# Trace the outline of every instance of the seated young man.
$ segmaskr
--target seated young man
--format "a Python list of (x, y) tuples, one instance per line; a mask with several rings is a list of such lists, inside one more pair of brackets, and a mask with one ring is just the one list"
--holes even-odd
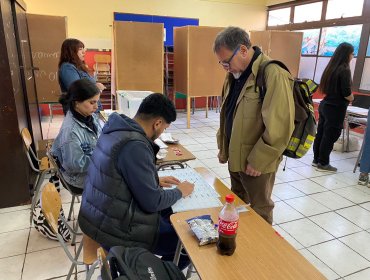
[[(177, 200), (190, 194), (194, 190), (194, 185), (188, 182), (180, 182), (172, 177), (158, 178), (155, 162), (159, 147), (153, 142), (176, 118), (176, 112), (172, 102), (162, 94), (151, 94), (143, 100), (134, 119), (113, 112), (103, 129), (92, 158), (88, 171), (78, 220), (81, 230), (108, 250), (111, 246), (142, 247), (150, 250), (156, 254), (161, 255), (163, 260), (172, 260), (174, 255), (178, 238), (169, 220), (170, 208)], [(182, 270), (189, 263), (188, 259), (183, 257), (178, 265)], [(176, 184), (177, 188), (169, 190), (162, 190), (164, 186)]]

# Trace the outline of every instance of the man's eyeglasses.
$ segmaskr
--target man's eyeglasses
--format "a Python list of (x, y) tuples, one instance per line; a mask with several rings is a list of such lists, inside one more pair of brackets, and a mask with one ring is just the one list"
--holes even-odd
[(231, 57), (226, 61), (219, 61), (219, 64), (223, 67), (227, 69), (230, 68), (230, 64), (233, 58), (236, 54), (240, 48), (240, 46), (238, 46), (234, 51)]

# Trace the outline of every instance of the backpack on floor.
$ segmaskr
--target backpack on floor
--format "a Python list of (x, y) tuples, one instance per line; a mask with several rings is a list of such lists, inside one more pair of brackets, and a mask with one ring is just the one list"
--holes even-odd
[[(294, 79), (293, 90), (293, 95), (295, 107), (294, 130), (292, 134), (288, 145), (283, 154), (284, 155), (291, 158), (300, 158), (304, 156), (310, 148), (314, 141), (316, 134), (316, 127), (317, 127), (314, 113), (314, 109), (312, 99), (312, 95), (318, 87), (314, 81), (310, 80), (306, 80)], [(258, 71), (256, 81), (262, 103), (265, 96), (267, 88), (266, 84), (265, 71), (266, 67), (271, 64), (276, 64), (290, 73), (287, 67), (281, 62), (277, 60), (270, 60), (261, 64)]]
[(112, 279), (129, 280), (184, 280), (186, 279), (184, 275), (180, 270), (173, 262), (163, 261), (147, 250), (143, 248), (136, 247), (128, 248), (121, 246), (116, 246), (111, 248), (107, 257), (110, 267)]
[[(56, 235), (53, 231), (41, 209), (40, 201), (39, 197), (34, 199), (38, 199), (33, 211), (32, 216), (33, 221), (35, 229), (43, 235), (49, 239), (54, 240), (58, 240)], [(71, 235), (69, 230), (62, 220), (58, 216), (58, 232), (62, 237), (65, 242), (71, 241)], [(59, 179), (54, 174), (49, 180), (49, 182), (54, 183), (58, 192), (60, 192)], [(63, 207), (60, 210), (60, 215), (64, 216)]]

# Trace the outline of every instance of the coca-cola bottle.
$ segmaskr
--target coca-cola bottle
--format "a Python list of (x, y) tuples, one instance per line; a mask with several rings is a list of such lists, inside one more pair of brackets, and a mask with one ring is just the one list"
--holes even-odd
[(217, 248), (221, 255), (229, 255), (229, 256), (233, 254), (236, 248), (236, 237), (239, 219), (239, 215), (234, 204), (234, 197), (231, 193), (225, 196), (226, 203), (219, 214), (218, 225), (219, 238), (217, 244)]

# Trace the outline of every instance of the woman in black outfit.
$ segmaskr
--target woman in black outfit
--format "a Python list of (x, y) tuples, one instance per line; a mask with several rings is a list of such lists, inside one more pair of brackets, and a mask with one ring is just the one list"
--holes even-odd
[(343, 124), (348, 104), (354, 99), (351, 90), (352, 79), (349, 64), (353, 56), (354, 49), (352, 45), (348, 43), (341, 43), (336, 49), (333, 55), (324, 71), (319, 85), (320, 91), (325, 95), (319, 106), (319, 121), (317, 130), (317, 134), (315, 139), (313, 148), (314, 152), (314, 158), (312, 164), (319, 171), (336, 172), (338, 169), (330, 165), (330, 160), (329, 158), (334, 144), (338, 139), (343, 128)]

